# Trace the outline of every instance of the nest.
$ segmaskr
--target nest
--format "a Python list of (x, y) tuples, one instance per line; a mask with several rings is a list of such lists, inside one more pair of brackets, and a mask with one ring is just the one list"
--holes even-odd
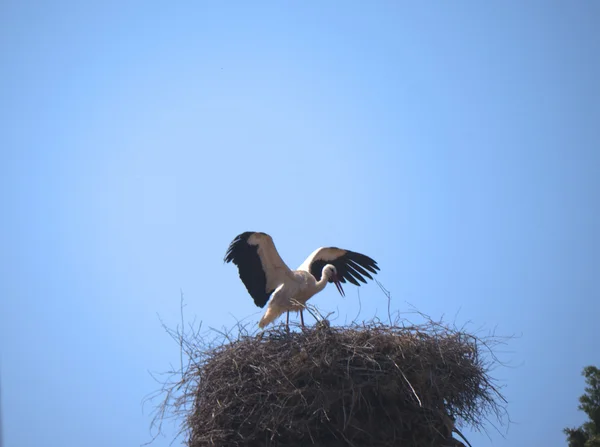
[(383, 446), (439, 446), (461, 445), (453, 436), (464, 424), (480, 429), (490, 412), (499, 417), (503, 408), (499, 404), (503, 399), (489, 376), (490, 359), (481, 353), (487, 345), (472, 335), (429, 322), (423, 325), (387, 325), (375, 322), (333, 328), (325, 319), (313, 327), (291, 332), (281, 325), (257, 335), (242, 334), (227, 342), (209, 347), (189, 340), (181, 346), (192, 358), (181, 379), (170, 390), (185, 390), (172, 404), (184, 418), (186, 444), (192, 447), (217, 446)]

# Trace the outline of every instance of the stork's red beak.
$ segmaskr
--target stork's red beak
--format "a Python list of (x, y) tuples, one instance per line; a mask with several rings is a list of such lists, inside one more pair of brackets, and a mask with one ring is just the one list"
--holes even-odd
[(341, 296), (345, 297), (345, 294), (340, 281), (337, 275), (334, 275), (332, 279), (336, 286), (336, 287), (341, 295)]

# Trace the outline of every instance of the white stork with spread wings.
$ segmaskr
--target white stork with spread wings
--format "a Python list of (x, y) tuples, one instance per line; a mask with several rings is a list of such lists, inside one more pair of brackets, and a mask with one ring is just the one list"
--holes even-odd
[(379, 269), (376, 262), (368, 256), (348, 250), (332, 247), (322, 247), (314, 251), (297, 270), (293, 271), (283, 262), (270, 235), (259, 232), (244, 232), (236, 237), (230, 244), (224, 259), (226, 263), (233, 262), (238, 268), (240, 278), (257, 306), (262, 308), (268, 303), (267, 309), (258, 326), (263, 328), (287, 311), (287, 323), (289, 323), (289, 311), (299, 311), (302, 325), (304, 327), (303, 312), (307, 300), (324, 289), (328, 282), (333, 282), (342, 296), (345, 296), (341, 283), (349, 282), (359, 287), (359, 281), (366, 283), (365, 277), (373, 279), (370, 273), (376, 274)]

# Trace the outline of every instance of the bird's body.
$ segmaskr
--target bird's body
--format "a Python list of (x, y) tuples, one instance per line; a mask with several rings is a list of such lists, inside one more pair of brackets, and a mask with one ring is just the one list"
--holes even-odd
[(225, 262), (234, 262), (238, 267), (240, 277), (257, 306), (263, 307), (268, 303), (267, 310), (258, 325), (263, 328), (285, 312), (294, 311), (299, 311), (303, 325), (302, 311), (310, 298), (324, 289), (328, 282), (334, 282), (340, 293), (344, 295), (341, 284), (347, 281), (359, 286), (358, 281), (366, 282), (362, 275), (372, 278), (368, 272), (375, 273), (379, 270), (375, 261), (364, 255), (335, 247), (323, 247), (314, 251), (297, 270), (291, 270), (280, 257), (271, 238), (268, 234), (257, 232), (246, 232), (239, 235), (231, 242), (225, 257)]
[(259, 327), (263, 328), (285, 312), (294, 311), (301, 312), (304, 308), (306, 303), (310, 298), (324, 289), (330, 276), (324, 276), (321, 281), (317, 281), (311, 274), (305, 271), (292, 271), (292, 279), (283, 283), (273, 292), (266, 312), (259, 323)]

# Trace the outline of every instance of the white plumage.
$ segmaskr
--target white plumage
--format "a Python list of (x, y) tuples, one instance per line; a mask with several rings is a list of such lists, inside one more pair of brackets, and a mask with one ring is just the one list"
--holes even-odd
[(268, 303), (267, 309), (258, 326), (263, 328), (284, 313), (291, 311), (299, 311), (302, 325), (304, 325), (302, 312), (308, 299), (323, 290), (328, 282), (334, 282), (341, 295), (345, 295), (341, 283), (349, 282), (359, 287), (359, 281), (366, 283), (365, 277), (372, 279), (371, 273), (376, 274), (379, 269), (375, 260), (365, 255), (336, 247), (322, 247), (314, 251), (297, 270), (291, 270), (281, 258), (269, 234), (258, 232), (246, 232), (237, 236), (231, 243), (225, 256), (225, 262), (233, 262), (238, 268), (240, 278), (257, 306), (262, 308)]

